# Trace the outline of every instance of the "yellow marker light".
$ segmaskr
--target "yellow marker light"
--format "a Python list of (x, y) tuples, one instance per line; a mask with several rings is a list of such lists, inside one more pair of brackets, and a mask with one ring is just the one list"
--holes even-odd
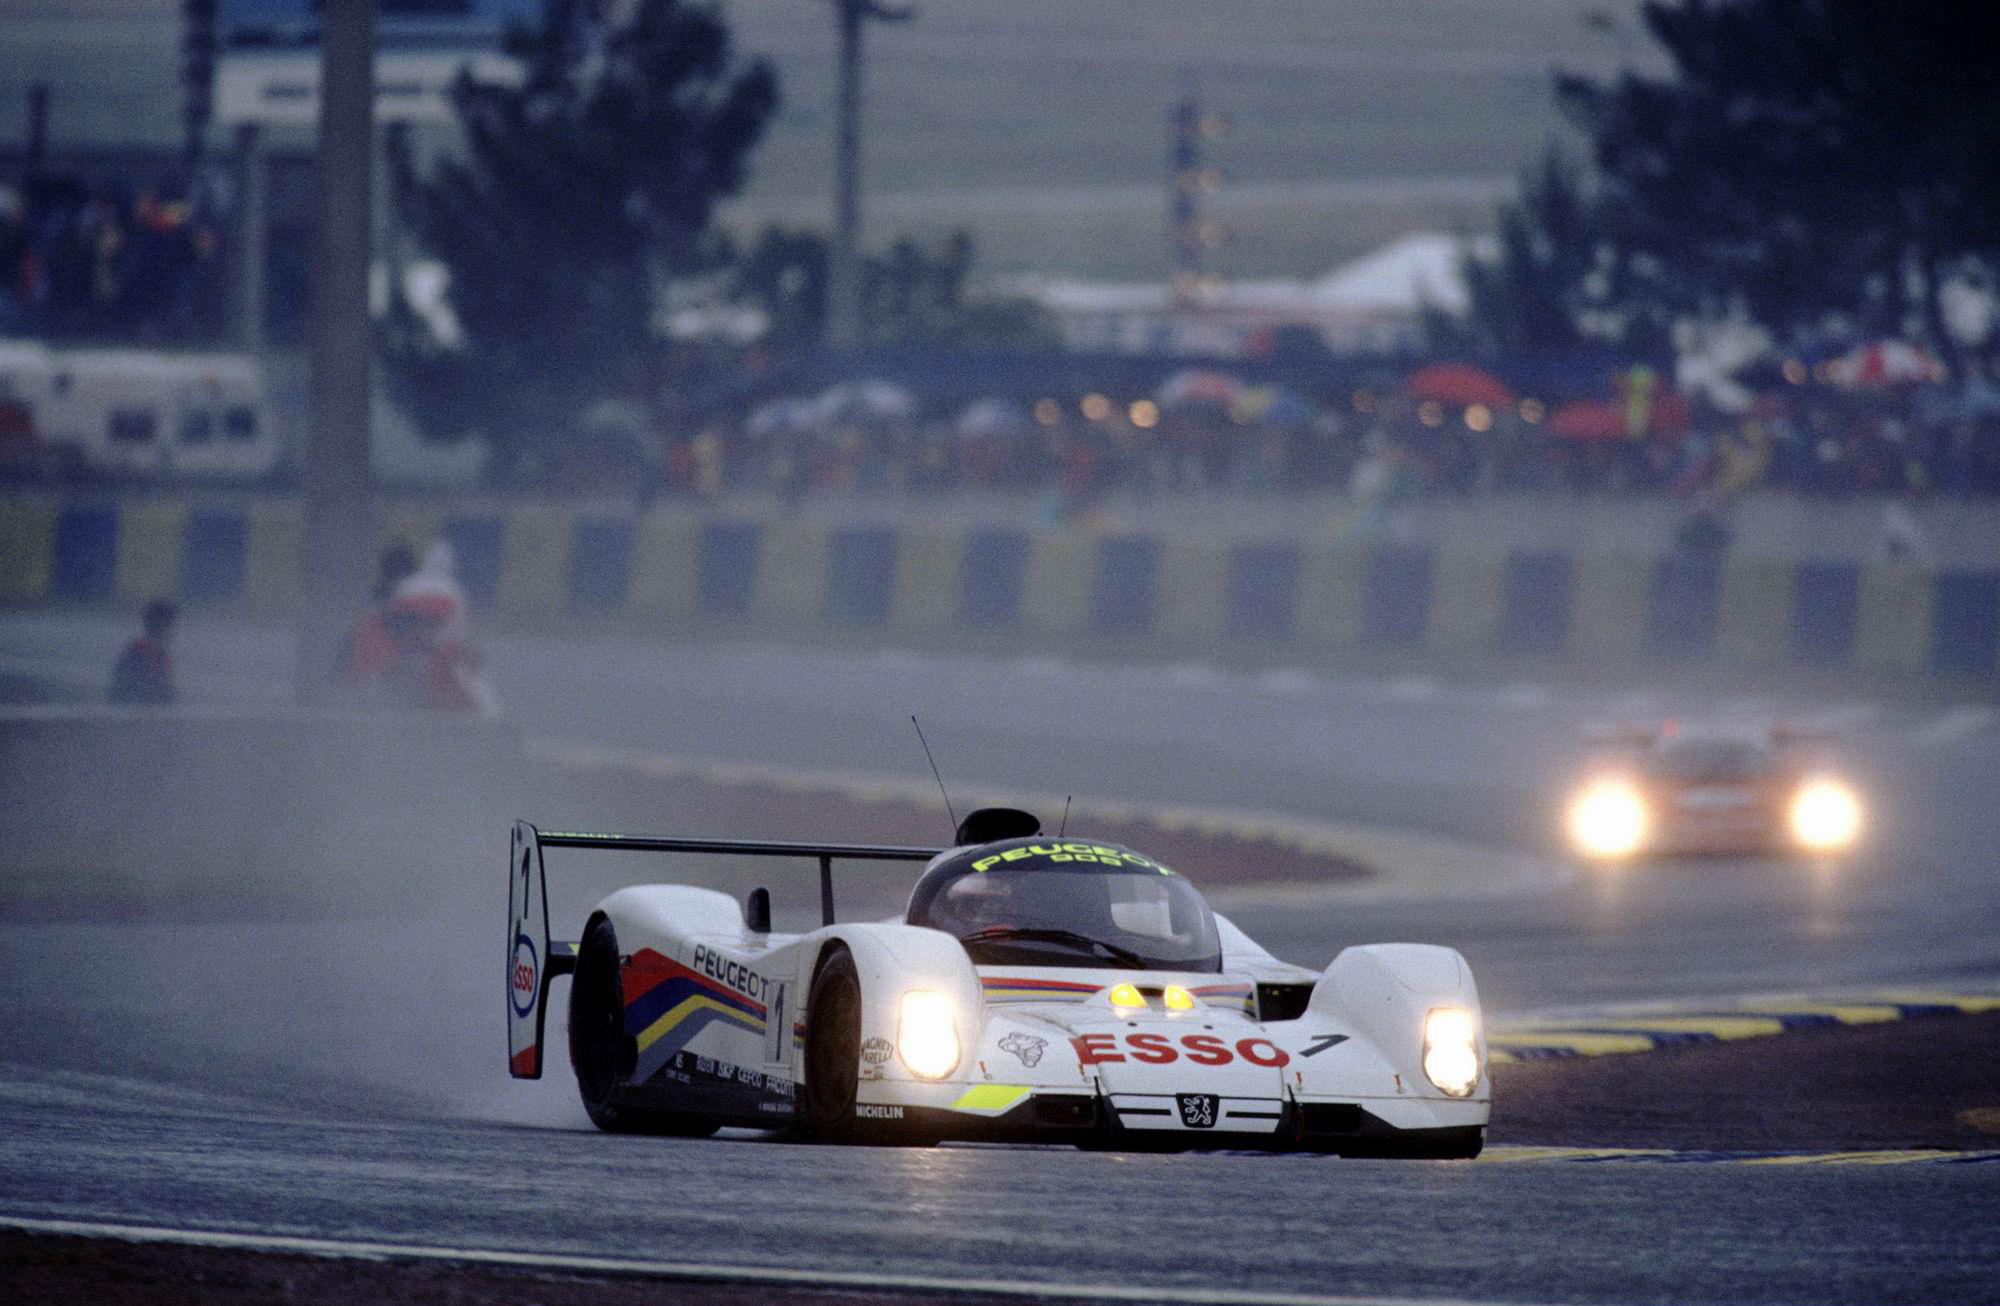
[(1573, 842), (1580, 851), (1592, 857), (1612, 858), (1630, 855), (1642, 847), (1648, 832), (1649, 820), (1644, 801), (1635, 787), (1625, 781), (1605, 780), (1593, 783), (1572, 804), (1569, 814), (1569, 832)]
[(1820, 851), (1830, 851), (1850, 846), (1859, 835), (1862, 818), (1859, 800), (1852, 790), (1837, 781), (1816, 779), (1803, 785), (1792, 800), (1788, 813), (1790, 827), (1797, 842), (1805, 848)]
[(1440, 1091), (1451, 1097), (1469, 1097), (1476, 1088), (1480, 1075), (1477, 1041), (1477, 1023), (1471, 1012), (1459, 1007), (1432, 1008), (1426, 1015), (1423, 1028), (1423, 1071)]
[(1196, 1009), (1196, 1002), (1192, 994), (1183, 986), (1176, 984), (1170, 984), (1165, 987), (1163, 997), (1165, 1007), (1169, 1010), (1183, 1011)]
[(941, 1079), (956, 1068), (960, 1059), (960, 1046), (949, 998), (942, 993), (926, 990), (911, 990), (903, 996), (898, 1032), (898, 1052), (903, 1062), (914, 1074), (927, 1079)]
[(1120, 983), (1110, 988), (1109, 1001), (1114, 1006), (1124, 1008), (1144, 1008), (1146, 1004), (1144, 998), (1135, 986), (1129, 983)]

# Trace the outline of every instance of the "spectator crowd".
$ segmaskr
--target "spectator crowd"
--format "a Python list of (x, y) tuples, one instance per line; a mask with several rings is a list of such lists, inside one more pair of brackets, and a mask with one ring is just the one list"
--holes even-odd
[[(1717, 498), (1756, 488), (1816, 496), (2000, 496), (2000, 368), (1989, 359), (1956, 378), (1863, 385), (1787, 373), (1729, 412), (1690, 398), (1666, 421), (1622, 421), (1612, 387), (1591, 403), (1612, 413), (1609, 426), (1564, 429), (1559, 404), (1514, 396), (1479, 403), (1426, 394), (1406, 383), (1426, 371), (1475, 372), (1462, 364), (1438, 364), (1405, 378), (1334, 393), (1247, 388), (1218, 373), (1184, 367), (1149, 395), (1067, 394), (983, 400), (962, 413), (926, 411), (926, 400), (875, 380), (834, 387), (866, 411), (837, 411), (794, 400), (781, 420), (760, 420), (756, 410), (704, 423), (675, 419), (666, 434), (640, 433), (648, 496), (705, 498), (746, 491), (797, 500), (833, 492), (1040, 492), (1063, 512), (1115, 494), (1346, 492), (1370, 500), (1504, 493), (1635, 494)], [(0, 334), (64, 343), (215, 344), (232, 287), (221, 262), (229, 196), (218, 172), (191, 186), (172, 177), (94, 181), (72, 172), (34, 171), (15, 184), (0, 183)], [(22, 444), (31, 426), (0, 377), (0, 443)]]
[(183, 342), (215, 329), (227, 280), (215, 269), (221, 230), (213, 201), (169, 179), (137, 184), (92, 184), (70, 174), (37, 174), (18, 186), (0, 185), (0, 334), (54, 339)]
[(2000, 496), (2000, 394), (1975, 388), (1972, 401), (1921, 390), (1855, 394), (1817, 387), (1759, 400), (1749, 411), (1730, 415), (1697, 401), (1670, 429), (1577, 438), (1555, 432), (1532, 400), (1505, 410), (1415, 401), (1399, 393), (1354, 392), (1347, 404), (1283, 421), (1236, 420), (1219, 407), (1196, 405), (1137, 424), (1115, 403), (1094, 421), (1075, 404), (1045, 400), (1019, 423), (968, 431), (948, 420), (864, 418), (763, 428), (749, 422), (712, 424), (689, 435), (668, 435), (655, 490), (667, 496), (706, 497), (738, 492), (769, 492), (791, 500), (838, 492), (1043, 491), (1074, 507), (1104, 496), (1208, 491), (1258, 495), (1340, 490), (1368, 500), (1514, 492), (1721, 497), (1755, 489), (1815, 496)]

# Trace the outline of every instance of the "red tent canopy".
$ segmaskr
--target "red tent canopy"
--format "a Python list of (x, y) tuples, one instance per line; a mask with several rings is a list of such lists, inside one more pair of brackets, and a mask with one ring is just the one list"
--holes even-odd
[(1581, 400), (1568, 403), (1556, 409), (1549, 418), (1548, 428), (1552, 434), (1563, 438), (1586, 441), (1623, 439), (1627, 434), (1626, 413), (1622, 405), (1604, 401)]
[(1941, 367), (1932, 356), (1917, 346), (1900, 340), (1879, 340), (1859, 346), (1829, 363), (1827, 368), (1829, 379), (1846, 388), (1884, 387), (1941, 379)]
[(1457, 405), (1483, 404), (1492, 407), (1504, 407), (1515, 403), (1515, 395), (1507, 385), (1489, 372), (1472, 365), (1459, 363), (1440, 363), (1427, 366), (1410, 375), (1406, 383), (1406, 391), (1413, 398)]
[(1661, 386), (1653, 394), (1647, 425), (1648, 434), (1680, 434), (1687, 429), (1690, 419), (1690, 412), (1687, 400), (1680, 392), (1670, 387)]
[(1159, 386), (1154, 397), (1161, 406), (1168, 408), (1197, 403), (1230, 404), (1244, 391), (1243, 382), (1230, 374), (1213, 369), (1187, 368), (1176, 372)]

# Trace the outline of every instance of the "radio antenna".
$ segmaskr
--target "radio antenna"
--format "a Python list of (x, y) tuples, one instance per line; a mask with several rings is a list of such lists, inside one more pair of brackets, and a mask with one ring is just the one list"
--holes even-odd
[(947, 790), (916, 715), (912, 713), (910, 718), (918, 736), (921, 745), (938, 784), (947, 809), (948, 816), (952, 823), (955, 838), (958, 825)]
[(1070, 807), (1073, 800), (1073, 795), (1067, 796), (1066, 797), (1062, 820), (1059, 828), (1058, 839), (1063, 838), (1066, 831), (1067, 818), (1070, 812)]

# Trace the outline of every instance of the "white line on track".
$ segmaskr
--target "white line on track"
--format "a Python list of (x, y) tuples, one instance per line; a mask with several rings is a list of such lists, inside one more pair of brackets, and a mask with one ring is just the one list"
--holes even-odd
[(184, 1229), (157, 1226), (35, 1218), (0, 1214), (0, 1226), (31, 1233), (334, 1258), (385, 1261), (401, 1260), (702, 1282), (998, 1297), (1025, 1300), (1069, 1299), (1081, 1301), (1178, 1303), (1187, 1306), (1420, 1306), (1495, 1306), (1464, 1299), (1326, 1295), (1242, 1290), (902, 1275), (533, 1252)]
[(1223, 684), (1227, 678), (1220, 668), (1204, 663), (1177, 663), (1164, 668), (1164, 677), (1168, 683), (1181, 687), (1208, 688)]
[(1383, 691), (1390, 700), (1401, 703), (1427, 702), (1437, 697), (1440, 691), (1439, 682), (1423, 676), (1404, 676), (1389, 682)]
[(1943, 713), (1927, 725), (1913, 733), (1913, 739), (1922, 745), (1935, 746), (1955, 743), (1987, 729), (2000, 715), (1994, 708), (1979, 705), (1960, 705)]
[(1495, 695), (1495, 700), (1501, 707), (1522, 710), (1538, 709), (1550, 705), (1554, 697), (1549, 690), (1539, 685), (1527, 683), (1515, 683), (1501, 687)]

